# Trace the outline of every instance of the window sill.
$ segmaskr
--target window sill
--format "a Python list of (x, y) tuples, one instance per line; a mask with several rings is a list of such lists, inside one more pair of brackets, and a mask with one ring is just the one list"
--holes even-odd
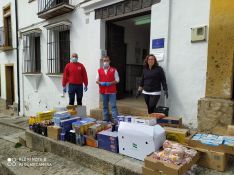
[(0, 46), (0, 51), (4, 51), (2, 52), (6, 51), (9, 51), (15, 49), (11, 46)]
[(64, 75), (62, 74), (53, 74), (47, 73), (46, 75), (50, 77), (60, 78)]
[(42, 76), (42, 73), (22, 73), (23, 75), (28, 76)]

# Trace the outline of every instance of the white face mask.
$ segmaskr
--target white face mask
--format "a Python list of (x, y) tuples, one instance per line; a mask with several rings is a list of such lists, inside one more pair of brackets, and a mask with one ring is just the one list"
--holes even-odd
[(110, 63), (108, 62), (104, 62), (103, 65), (104, 68), (108, 68), (110, 65)]
[(73, 56), (70, 60), (70, 62), (74, 63), (78, 62), (78, 58), (74, 57)]

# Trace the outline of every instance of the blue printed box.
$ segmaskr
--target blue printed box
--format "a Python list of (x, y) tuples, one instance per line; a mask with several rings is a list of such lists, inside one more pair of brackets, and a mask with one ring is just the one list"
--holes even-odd
[(118, 133), (116, 132), (104, 131), (97, 133), (98, 146), (99, 148), (109, 151), (117, 153), (119, 152), (118, 137)]

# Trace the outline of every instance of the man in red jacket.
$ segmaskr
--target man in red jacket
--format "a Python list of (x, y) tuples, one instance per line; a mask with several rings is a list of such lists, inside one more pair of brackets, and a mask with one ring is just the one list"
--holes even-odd
[(114, 124), (117, 120), (118, 113), (116, 103), (116, 94), (117, 92), (116, 85), (119, 81), (119, 76), (117, 70), (113, 67), (110, 66), (110, 59), (108, 56), (104, 56), (102, 59), (103, 63), (103, 67), (101, 67), (98, 71), (97, 77), (96, 78), (96, 82), (99, 86), (99, 91), (102, 96), (103, 102), (103, 120), (106, 121), (110, 121), (109, 116), (108, 104), (110, 100), (110, 102), (112, 110), (112, 118), (114, 122)]
[(74, 105), (75, 98), (75, 94), (77, 98), (77, 105), (82, 105), (83, 89), (83, 83), (84, 85), (84, 91), (86, 92), (88, 88), (88, 80), (86, 70), (83, 64), (79, 63), (78, 60), (78, 55), (75, 53), (73, 53), (69, 63), (66, 65), (64, 70), (62, 84), (64, 93), (66, 93), (66, 87), (68, 83), (69, 102), (69, 105)]

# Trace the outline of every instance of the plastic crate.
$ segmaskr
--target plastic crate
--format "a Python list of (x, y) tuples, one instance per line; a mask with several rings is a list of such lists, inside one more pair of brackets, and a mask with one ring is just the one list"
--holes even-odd
[(155, 113), (162, 113), (166, 115), (167, 117), (169, 113), (169, 108), (167, 107), (162, 106), (158, 106), (155, 111)]

